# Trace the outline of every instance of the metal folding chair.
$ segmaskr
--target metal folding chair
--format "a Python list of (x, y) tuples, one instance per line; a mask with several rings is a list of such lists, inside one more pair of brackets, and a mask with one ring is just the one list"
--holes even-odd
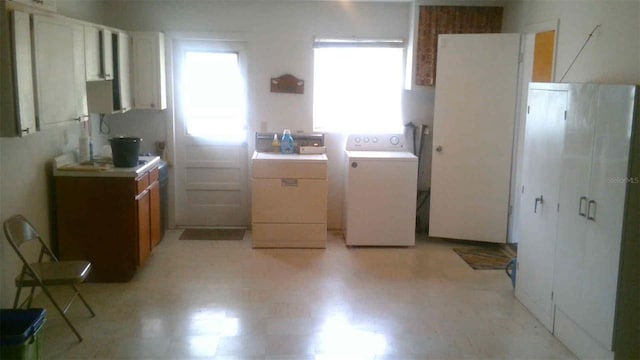
[[(15, 215), (4, 221), (3, 228), (7, 239), (23, 263), (22, 272), (16, 277), (15, 282), (17, 289), (14, 301), (14, 308), (31, 308), (35, 287), (40, 287), (81, 342), (82, 337), (65, 314), (77, 296), (82, 301), (93, 317), (95, 313), (80, 293), (76, 285), (83, 282), (89, 274), (91, 269), (91, 263), (87, 261), (59, 261), (34, 228), (23, 215)], [(48, 287), (52, 286), (70, 286), (74, 292), (73, 296), (66, 303), (63, 309), (53, 297)], [(37, 262), (29, 262), (20, 249), (25, 243), (38, 240), (40, 249)], [(20, 300), (22, 288), (30, 288), (29, 295), (21, 304)], [(46, 254), (50, 259), (45, 259)]]

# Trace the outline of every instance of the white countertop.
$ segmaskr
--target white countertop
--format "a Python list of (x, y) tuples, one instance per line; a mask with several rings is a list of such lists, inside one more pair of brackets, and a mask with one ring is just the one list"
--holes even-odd
[(144, 163), (135, 167), (125, 168), (114, 167), (111, 163), (105, 163), (97, 161), (93, 164), (81, 164), (77, 163), (74, 154), (70, 153), (59, 156), (54, 159), (54, 167), (53, 176), (60, 176), (87, 177), (137, 177), (160, 163), (160, 157), (156, 156), (140, 156), (139, 161)]
[(328, 161), (326, 154), (284, 154), (272, 152), (261, 152), (255, 151), (252, 160), (275, 160), (298, 161)]

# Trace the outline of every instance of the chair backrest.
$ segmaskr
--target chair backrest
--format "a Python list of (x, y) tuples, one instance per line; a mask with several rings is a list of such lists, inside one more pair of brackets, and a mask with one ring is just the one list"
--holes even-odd
[(28, 220), (24, 216), (20, 215), (14, 215), (5, 221), (3, 225), (4, 232), (6, 236), (10, 243), (15, 247), (19, 248), (23, 243), (31, 240), (40, 239), (40, 235), (38, 233)]
[(36, 240), (39, 242), (40, 250), (38, 262), (42, 262), (45, 254), (53, 261), (58, 261), (57, 258), (46, 244), (30, 222), (23, 215), (15, 215), (4, 221), (3, 227), (7, 239), (18, 255), (25, 264), (29, 263), (20, 250), (21, 245), (32, 240)]

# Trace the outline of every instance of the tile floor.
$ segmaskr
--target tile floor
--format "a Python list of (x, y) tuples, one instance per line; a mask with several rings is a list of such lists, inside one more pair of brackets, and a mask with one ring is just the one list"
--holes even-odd
[(181, 230), (169, 230), (146, 265), (129, 283), (87, 283), (80, 287), (97, 314), (96, 318), (89, 318), (81, 303), (74, 303), (69, 315), (85, 338), (80, 344), (42, 295), (37, 299), (39, 304), (48, 308), (48, 320), (41, 333), (43, 359), (293, 359), (297, 360), (368, 359), (575, 359), (573, 355), (538, 322), (514, 297), (509, 278), (500, 270), (473, 270), (450, 249), (461, 244), (421, 237), (414, 248), (346, 248), (339, 234), (330, 234), (326, 250), (271, 249), (252, 250), (249, 231), (243, 241), (192, 241), (178, 240)]

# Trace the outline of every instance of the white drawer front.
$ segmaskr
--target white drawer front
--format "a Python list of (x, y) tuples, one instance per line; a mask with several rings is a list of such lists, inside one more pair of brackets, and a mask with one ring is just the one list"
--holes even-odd
[(327, 215), (327, 197), (328, 185), (327, 180), (303, 179), (254, 179), (252, 186), (252, 221), (260, 223), (326, 223)]
[(253, 178), (282, 178), (315, 179), (327, 179), (327, 161), (303, 161), (281, 160), (253, 160)]
[(252, 246), (255, 248), (265, 247), (288, 248), (326, 248), (326, 243), (327, 233), (326, 224), (260, 224), (254, 223), (252, 227)]

